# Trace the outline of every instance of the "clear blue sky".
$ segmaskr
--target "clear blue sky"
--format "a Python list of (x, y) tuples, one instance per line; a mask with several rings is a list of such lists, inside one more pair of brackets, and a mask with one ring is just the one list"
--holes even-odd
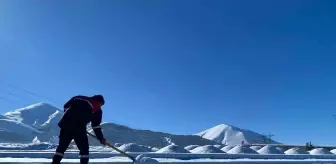
[(273, 133), (275, 139), (281, 142), (302, 144), (310, 140), (316, 144), (336, 144), (336, 120), (333, 116), (336, 112), (336, 7), (336, 1), (292, 1), (288, 0), (270, 1), (242, 1), (238, 0), (218, 1), (200, 1), (196, 0), (174, 1), (129, 1), (125, 0), (77, 1), (8, 1), (0, 1), (0, 113), (41, 101), (46, 101), (60, 108), (69, 97), (77, 94), (92, 95), (97, 93), (105, 95), (106, 99), (104, 121), (114, 122), (137, 128), (181, 134), (192, 134), (222, 123), (229, 124), (263, 133)]

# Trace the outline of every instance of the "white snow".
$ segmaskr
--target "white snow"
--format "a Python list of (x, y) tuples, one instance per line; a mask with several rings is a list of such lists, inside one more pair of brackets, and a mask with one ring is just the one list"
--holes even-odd
[(259, 154), (259, 153), (252, 149), (246, 146), (238, 145), (236, 146), (226, 153), (231, 154)]
[(220, 145), (216, 144), (218, 145), (212, 145), (215, 147), (219, 149), (223, 148), (225, 145)]
[(296, 154), (310, 154), (308, 152), (297, 147), (293, 147), (295, 148), (287, 149), (289, 150), (285, 151), (285, 154), (291, 155)]
[(114, 146), (119, 147), (123, 145), (122, 143), (115, 143)]
[(231, 149), (235, 147), (233, 146), (228, 145), (224, 147), (221, 149), (221, 150), (225, 152), (227, 152), (231, 150)]
[(139, 154), (136, 158), (136, 162), (138, 163), (155, 164), (159, 163), (159, 161), (150, 157), (147, 157), (142, 154), (140, 156)]
[(283, 154), (285, 153), (279, 150), (274, 146), (270, 145), (267, 145), (265, 146), (256, 152), (258, 152), (260, 154)]
[[(163, 158), (157, 159), (151, 159), (148, 157), (143, 157), (138, 160), (145, 159), (136, 163), (140, 164), (150, 162), (156, 163), (157, 160), (159, 164), (160, 163), (168, 163), (181, 164), (190, 163), (205, 164), (209, 164), (214, 163), (212, 164), (226, 163), (231, 164), (229, 163), (250, 164), (258, 164), (262, 163), (273, 164), (329, 164), (333, 164), (336, 162), (335, 160), (325, 159), (327, 160), (321, 159), (298, 160), (283, 160), (279, 159), (271, 160), (257, 159), (259, 160), (249, 159), (237, 159), (233, 160), (227, 159), (189, 159), (191, 160), (172, 159)], [(28, 163), (49, 164), (51, 161), (51, 159), (41, 158), (0, 158), (0, 163)], [(114, 157), (112, 158), (108, 158), (90, 159), (90, 163), (95, 164), (109, 164), (107, 163), (116, 164), (124, 164), (128, 163), (131, 164), (130, 160), (124, 157)], [(62, 162), (67, 163), (79, 163), (79, 159), (66, 159), (66, 158), (62, 160)]]
[(317, 148), (310, 151), (311, 156), (312, 155), (333, 155), (333, 153), (332, 153), (326, 149), (324, 148)]
[(154, 147), (153, 147), (150, 149), (154, 152), (158, 151), (159, 150), (161, 149)]
[(38, 103), (32, 105), (9, 112), (5, 113), (4, 116), (11, 119), (31, 126), (38, 129), (42, 125), (48, 124), (48, 122), (52, 122), (50, 116), (55, 117), (57, 111), (60, 112), (60, 110), (46, 103)]
[(151, 150), (147, 148), (146, 150), (145, 148), (134, 143), (127, 143), (129, 144), (125, 144), (119, 147), (119, 149), (125, 152), (150, 152)]
[(200, 145), (188, 145), (190, 146), (186, 146), (185, 149), (190, 151), (191, 150), (199, 146)]
[(192, 153), (226, 153), (221, 150), (211, 145), (204, 145), (206, 146), (201, 146), (194, 148), (196, 149), (190, 150)]
[(336, 149), (334, 149), (330, 151), (331, 153), (336, 154)]
[(35, 137), (32, 142), (32, 144), (36, 145), (41, 144), (41, 141), (37, 138), (39, 137)]
[(169, 145), (165, 147), (164, 147), (157, 151), (155, 152), (158, 153), (190, 153), (190, 152), (182, 147), (181, 147), (177, 145)]
[(14, 120), (4, 119), (0, 119), (0, 142), (31, 142), (34, 138), (36, 136), (40, 134), (41, 134), (41, 132), (31, 127), (30, 126)]
[[(264, 142), (266, 138), (262, 135), (251, 131), (238, 128), (230, 125), (221, 124), (216, 126), (196, 134), (197, 135), (209, 140), (215, 141), (222, 144), (235, 146), (240, 144), (243, 142), (242, 141), (246, 144), (255, 142), (262, 143)], [(271, 139), (271, 143), (275, 143), (273, 144), (279, 143), (272, 140)]]
[(251, 146), (250, 148), (256, 151), (260, 150), (262, 147), (263, 146)]
[(57, 124), (58, 121), (62, 114), (60, 110), (48, 104), (44, 103), (39, 103), (23, 108), (22, 108), (9, 112), (5, 113), (1, 118), (6, 118), (1, 120), (0, 127), (2, 130), (0, 133), (0, 142), (5, 142), (8, 140), (5, 138), (14, 138), (9, 140), (11, 142), (24, 142), (31, 141), (34, 137), (38, 136), (41, 141), (47, 141), (53, 136), (58, 135), (59, 130)]

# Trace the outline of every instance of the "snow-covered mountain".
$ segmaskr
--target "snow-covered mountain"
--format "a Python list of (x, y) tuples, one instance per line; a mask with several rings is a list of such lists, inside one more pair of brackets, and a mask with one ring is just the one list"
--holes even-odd
[[(59, 131), (57, 124), (63, 113), (62, 111), (46, 103), (39, 103), (27, 107), (8, 112), (3, 115), (0, 115), (0, 142), (17, 142), (21, 143), (30, 142), (36, 137), (41, 141), (48, 141), (58, 135)], [(129, 127), (112, 123), (103, 123), (102, 127), (105, 138), (113, 143), (136, 143), (140, 145), (145, 145), (157, 147), (162, 147), (173, 144), (184, 146), (195, 144), (202, 145), (215, 144), (215, 142), (193, 135), (175, 135), (159, 132), (155, 132), (148, 130), (140, 130), (129, 128)], [(91, 145), (100, 145), (95, 139), (90, 137), (90, 141)]]
[(242, 143), (243, 140), (245, 144), (252, 143), (265, 143), (265, 142), (273, 144), (279, 144), (278, 142), (271, 140), (269, 141), (265, 136), (252, 131), (248, 130), (241, 129), (233, 126), (222, 124), (216, 126), (196, 134), (196, 135), (206, 139), (210, 140), (227, 145), (238, 145)]
[[(136, 143), (140, 145), (145, 145), (157, 147), (161, 148), (168, 145), (172, 145), (186, 146), (195, 144), (200, 145), (212, 145), (216, 144), (216, 142), (201, 138), (201, 137), (193, 135), (175, 135), (166, 133), (150, 131), (151, 130), (140, 130), (117, 124), (111, 123), (102, 123), (102, 127), (104, 135), (107, 139), (115, 143)], [(96, 140), (90, 137), (91, 144), (93, 145), (100, 144)], [(92, 129), (88, 132), (93, 133)]]
[(50, 105), (46, 103), (38, 103), (33, 105), (5, 113), (4, 116), (8, 118), (25, 124), (37, 129), (45, 128), (46, 125), (52, 123), (51, 121), (61, 117), (62, 113), (59, 109)]
[[(35, 129), (33, 130), (40, 132), (35, 134), (28, 136), (22, 138), (23, 141), (29, 140), (30, 142), (32, 139), (32, 137), (38, 136), (39, 139), (43, 141), (47, 141), (54, 136), (57, 136), (59, 132), (59, 128), (57, 125), (57, 123), (61, 117), (63, 112), (57, 108), (50, 105), (46, 103), (38, 103), (29, 106), (5, 113), (4, 116), (5, 117), (12, 121), (14, 121), (26, 126), (29, 129)], [(18, 131), (18, 129), (16, 130), (13, 129), (13, 131)]]
[(32, 139), (42, 133), (42, 132), (39, 131), (31, 127), (30, 126), (14, 120), (6, 119), (0, 119), (0, 142), (27, 142), (32, 141)]
[[(253, 132), (222, 124), (202, 132), (195, 135), (175, 135), (167, 133), (150, 131), (151, 130), (140, 130), (117, 124), (111, 123), (103, 123), (102, 126), (103, 132), (106, 139), (113, 143), (119, 143), (123, 144), (128, 143), (135, 143), (141, 145), (145, 145), (160, 148), (170, 145), (176, 145), (184, 147), (190, 145), (197, 145), (201, 146), (206, 145), (215, 145), (219, 143), (236, 145), (241, 143), (242, 140), (246, 143), (253, 143), (263, 140), (263, 136)], [(57, 124), (61, 117), (62, 117), (63, 111), (45, 103), (39, 103), (27, 107), (8, 112), (3, 115), (0, 115), (0, 142), (7, 142), (24, 143), (31, 142), (36, 137), (42, 142), (57, 138), (59, 131)], [(90, 137), (90, 145), (100, 145), (94, 138)], [(90, 129), (89, 132), (94, 133)]]

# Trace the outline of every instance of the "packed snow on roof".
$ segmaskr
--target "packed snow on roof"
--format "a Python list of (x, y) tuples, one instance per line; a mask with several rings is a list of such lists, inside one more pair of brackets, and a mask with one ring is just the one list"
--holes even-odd
[(165, 147), (164, 147), (157, 151), (155, 152), (158, 153), (190, 153), (189, 151), (180, 146), (176, 145), (169, 145)]
[(212, 145), (204, 145), (206, 146), (201, 146), (194, 148), (196, 149), (190, 150), (192, 153), (226, 153), (217, 148)]

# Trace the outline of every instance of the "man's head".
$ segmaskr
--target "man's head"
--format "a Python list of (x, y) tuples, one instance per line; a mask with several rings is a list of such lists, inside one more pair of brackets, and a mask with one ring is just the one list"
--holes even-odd
[(95, 95), (91, 97), (93, 98), (93, 99), (101, 103), (101, 105), (102, 107), (105, 103), (104, 97), (101, 95)]

